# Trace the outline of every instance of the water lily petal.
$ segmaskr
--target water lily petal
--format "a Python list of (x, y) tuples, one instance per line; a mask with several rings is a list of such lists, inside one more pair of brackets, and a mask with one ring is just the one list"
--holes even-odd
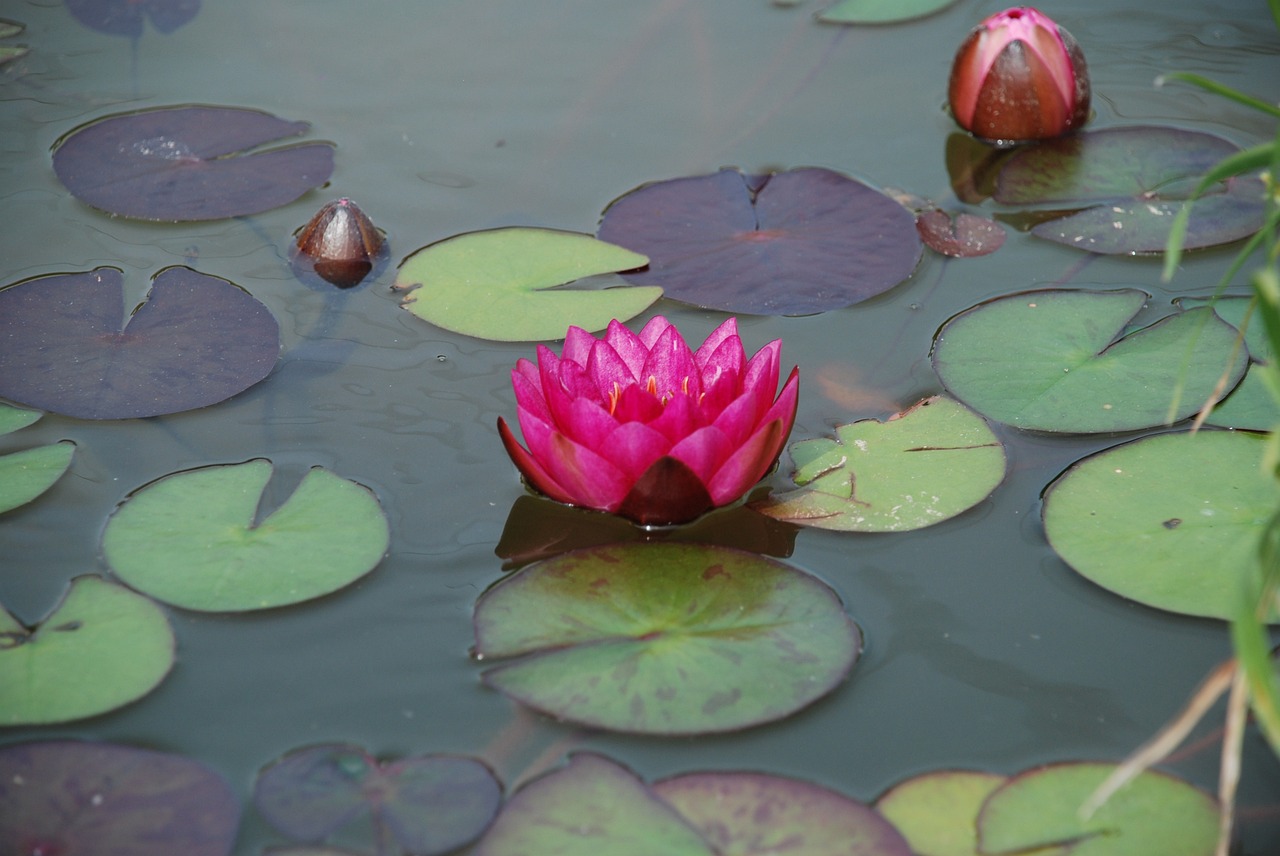
[(678, 394), (667, 402), (661, 414), (650, 422), (650, 426), (665, 435), (671, 444), (677, 443), (682, 439), (706, 424), (693, 396)]
[(685, 464), (671, 457), (663, 457), (654, 463), (634, 485), (616, 509), (616, 513), (627, 517), (643, 525), (663, 525), (689, 522), (714, 507), (714, 503), (702, 482)]
[(554, 422), (562, 428), (570, 424), (572, 416), (572, 403), (581, 397), (595, 402), (607, 408), (608, 404), (607, 400), (603, 399), (594, 383), (590, 380), (584, 368), (569, 360), (560, 360), (557, 364), (558, 371), (554, 374), (550, 373), (540, 360), (541, 378), (544, 397)]
[(570, 326), (566, 334), (561, 356), (561, 360), (570, 360), (585, 367), (588, 361), (589, 353), (598, 340), (587, 331), (577, 326)]
[(615, 319), (611, 321), (606, 332), (604, 340), (623, 360), (629, 368), (632, 378), (638, 380), (648, 354), (649, 348), (636, 334)]
[(671, 448), (669, 455), (685, 464), (706, 484), (710, 482), (732, 452), (732, 446), (722, 430), (712, 425), (698, 429)]
[(723, 432), (733, 446), (743, 443), (758, 426), (761, 421), (757, 418), (758, 404), (758, 393), (750, 389), (746, 389), (719, 413), (712, 424)]
[(681, 392), (696, 397), (701, 391), (700, 373), (694, 361), (693, 353), (675, 328), (669, 325), (653, 345), (639, 377), (640, 384), (647, 384), (652, 377), (655, 392), (661, 399)]
[(498, 417), (498, 428), (504, 447), (524, 478), (533, 489), (559, 502), (572, 503), (574, 498), (553, 479), (537, 461), (519, 444), (505, 420)]
[(664, 409), (660, 401), (637, 383), (623, 388), (614, 406), (614, 417), (620, 422), (638, 421), (648, 423), (662, 416)]
[(611, 436), (619, 426), (618, 421), (608, 412), (607, 408), (593, 400), (585, 398), (572, 399), (562, 418), (556, 418), (556, 424), (561, 432), (577, 443), (610, 458), (614, 457), (608, 446)]
[(633, 482), (637, 479), (659, 458), (668, 453), (672, 445), (670, 440), (660, 432), (641, 422), (629, 422), (616, 426), (596, 451), (609, 460)]
[(704, 353), (705, 345), (694, 354), (701, 371), (704, 393), (712, 386), (722, 382), (725, 377), (739, 378), (742, 374), (747, 360), (741, 339), (735, 335), (725, 339), (712, 351)]
[(538, 379), (537, 368), (527, 360), (522, 360), (517, 363), (517, 368), (512, 370), (512, 384), (518, 407), (533, 412), (546, 422), (552, 418), (544, 397), (541, 384)]
[(629, 489), (632, 481), (606, 459), (543, 423), (531, 421), (527, 427), (522, 421), (522, 429), (530, 453), (543, 468), (545, 472), (569, 497), (568, 502), (592, 508), (611, 511), (618, 505)]
[(726, 341), (737, 339), (740, 348), (742, 343), (737, 331), (736, 318), (730, 317), (718, 326), (704, 341), (695, 352), (695, 362), (705, 375), (705, 368), (713, 355)]
[[(626, 361), (607, 341), (597, 341), (591, 352), (586, 365), (588, 374), (601, 393), (605, 395), (610, 394), (616, 385), (620, 389), (636, 382), (637, 378)], [(639, 365), (643, 366), (643, 359)]]
[(651, 349), (663, 333), (669, 328), (673, 326), (664, 316), (659, 315), (651, 319), (642, 329), (639, 334), (639, 338), (647, 350)]
[(760, 427), (748, 440), (734, 451), (708, 483), (708, 489), (714, 503), (718, 506), (732, 502), (739, 498), (763, 478), (776, 461), (777, 455), (767, 457), (768, 451), (776, 447), (779, 451), (786, 437), (781, 421), (773, 420)]

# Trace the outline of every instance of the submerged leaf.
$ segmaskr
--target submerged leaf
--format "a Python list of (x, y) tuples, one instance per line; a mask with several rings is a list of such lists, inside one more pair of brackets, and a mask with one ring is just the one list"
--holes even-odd
[(613, 730), (657, 734), (688, 734), (735, 730), (788, 716), (824, 695), (842, 681), (861, 651), (861, 635), (832, 590), (815, 578), (772, 560), (728, 549), (677, 543), (619, 545), (576, 551), (527, 567), (483, 594), (475, 610), (476, 654), (483, 659), (521, 658), (484, 672), (485, 682), (524, 703), (564, 719)]
[(273, 369), (279, 353), (279, 328), (267, 307), (233, 283), (183, 267), (170, 267), (155, 276), (147, 300), (126, 317), (123, 277), (117, 268), (99, 268), (91, 272), (36, 277), (0, 290), (0, 395), (29, 406), (84, 419), (126, 419), (172, 413), (212, 405), (241, 392), (265, 378)]
[(912, 213), (880, 191), (837, 172), (818, 168), (802, 168), (761, 176), (747, 176), (735, 170), (645, 184), (609, 204), (598, 228), (598, 237), (648, 255), (649, 268), (625, 276), (635, 284), (662, 286), (667, 297), (699, 306), (731, 312), (770, 315), (804, 315), (845, 307), (886, 291), (910, 277), (923, 251)]
[(79, 127), (56, 143), (52, 163), (57, 177), (72, 194), (87, 204), (116, 215), (159, 221), (211, 220), (257, 213), (286, 204), (328, 181), (333, 169), (333, 146), (328, 143), (308, 143), (255, 151), (260, 145), (303, 134), (310, 128), (306, 122), (292, 122), (252, 109), (206, 106), (178, 106), (112, 115)]
[(118, 744), (59, 740), (0, 746), (0, 841), (6, 842), (6, 852), (55, 856), (84, 856), (88, 854), (127, 854), (133, 856), (229, 856), (234, 845), (240, 818), (239, 800), (224, 778), (203, 764), (181, 756)]
[(166, 476), (131, 495), (111, 516), (103, 536), (103, 554), (115, 573), (124, 581), (155, 598), (188, 609), (208, 611), (243, 611), (283, 606), (327, 595), (369, 573), (383, 557), (390, 541), (387, 523), (377, 498), (366, 488), (318, 467), (310, 469), (290, 499), (258, 523), (254, 521), (260, 498), (273, 470), (270, 462), (258, 459), (240, 464), (207, 467)]
[[(498, 341), (536, 341), (562, 339), (570, 324), (592, 332), (605, 328), (612, 319), (624, 321), (642, 312), (662, 295), (662, 288), (608, 287), (598, 291), (564, 286), (586, 278), (644, 266), (648, 260), (644, 256), (582, 234), (548, 229), (515, 227), (462, 234), (424, 247), (403, 260), (393, 288), (409, 292), (401, 304), (413, 314), (440, 327), (474, 337)], [(626, 286), (620, 278), (615, 285)]]
[(377, 836), (393, 838), (402, 850), (423, 856), (450, 852), (475, 839), (492, 821), (501, 800), (501, 787), (489, 768), (476, 759), (449, 755), (423, 755), (381, 762), (356, 745), (326, 744), (293, 751), (261, 770), (254, 786), (254, 805), (275, 828), (298, 840), (319, 841), (360, 819), (371, 819)]

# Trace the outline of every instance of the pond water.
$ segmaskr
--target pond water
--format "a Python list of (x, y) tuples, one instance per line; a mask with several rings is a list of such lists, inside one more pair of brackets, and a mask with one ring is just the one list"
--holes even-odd
[[(121, 711), (65, 726), (5, 730), (0, 742), (68, 736), (134, 743), (207, 761), (247, 796), (256, 770), (292, 748), (324, 741), (358, 742), (379, 756), (444, 751), (485, 756), (509, 787), (576, 748), (598, 749), (651, 778), (694, 769), (754, 769), (811, 779), (867, 802), (910, 774), (953, 766), (1011, 773), (1048, 760), (1119, 760), (1164, 725), (1230, 647), (1223, 624), (1160, 612), (1119, 598), (1076, 576), (1047, 546), (1040, 520), (1040, 490), (1073, 461), (1130, 436), (1054, 437), (995, 426), (1011, 460), (1005, 483), (979, 507), (933, 528), (895, 536), (799, 531), (787, 561), (834, 586), (866, 635), (866, 651), (846, 684), (801, 714), (765, 727), (714, 737), (663, 739), (591, 732), (535, 716), (482, 685), (469, 654), (475, 598), (504, 574), (495, 547), (523, 487), (496, 434), (495, 419), (515, 414), (508, 370), (534, 345), (486, 343), (431, 327), (397, 306), (394, 263), (425, 244), (471, 230), (518, 224), (592, 232), (606, 204), (640, 183), (736, 166), (753, 171), (813, 164), (953, 205), (943, 146), (955, 128), (942, 106), (953, 50), (971, 26), (1003, 5), (965, 0), (928, 20), (884, 28), (841, 28), (814, 23), (815, 3), (771, 5), (765, 0), (665, 0), (653, 3), (402, 2), (208, 1), (185, 27), (130, 39), (82, 27), (61, 3), (13, 2), (3, 14), (24, 23), (31, 53), (0, 76), (5, 284), (48, 273), (120, 267), (133, 306), (157, 270), (181, 263), (240, 284), (270, 308), (282, 325), (283, 356), (269, 380), (218, 406), (167, 417), (99, 423), (52, 416), (0, 442), (0, 451), (69, 438), (78, 445), (72, 471), (40, 499), (0, 519), (0, 601), (30, 624), (48, 611), (73, 576), (107, 572), (98, 547), (106, 517), (128, 492), (169, 472), (265, 456), (278, 467), (266, 504), (282, 502), (309, 467), (319, 465), (371, 487), (385, 505), (393, 537), (387, 559), (359, 584), (315, 602), (244, 616), (169, 611), (180, 644), (177, 667), (157, 691)], [(1090, 257), (1013, 230), (997, 254), (950, 262), (928, 252), (911, 279), (882, 296), (843, 310), (799, 318), (740, 317), (748, 351), (781, 337), (785, 366), (801, 366), (801, 400), (792, 440), (825, 435), (837, 423), (887, 415), (941, 389), (928, 360), (933, 333), (949, 316), (995, 295), (1057, 283), (1138, 287), (1151, 293), (1154, 318), (1178, 295), (1209, 293), (1235, 248), (1194, 253), (1169, 287), (1152, 259)], [(50, 169), (50, 146), (75, 126), (114, 112), (185, 102), (245, 106), (312, 123), (311, 137), (338, 143), (331, 185), (289, 205), (244, 219), (157, 225), (110, 217), (73, 200)], [(1191, 70), (1271, 99), (1280, 76), (1280, 41), (1262, 0), (1173, 4), (1150, 0), (1047, 2), (1040, 7), (1071, 30), (1091, 61), (1096, 128), (1152, 122), (1217, 133), (1245, 146), (1267, 139), (1273, 128), (1250, 112), (1184, 86), (1153, 87), (1161, 72)], [(284, 259), (291, 233), (336, 196), (352, 196), (388, 235), (392, 261), (373, 282), (345, 293), (300, 285)], [(1252, 731), (1246, 739), (1241, 795), (1244, 853), (1280, 853), (1280, 763)], [(1171, 769), (1208, 790), (1216, 787), (1219, 706)], [(698, 342), (725, 316), (663, 300), (639, 320), (661, 312)], [(281, 839), (248, 810), (236, 852), (250, 854)]]

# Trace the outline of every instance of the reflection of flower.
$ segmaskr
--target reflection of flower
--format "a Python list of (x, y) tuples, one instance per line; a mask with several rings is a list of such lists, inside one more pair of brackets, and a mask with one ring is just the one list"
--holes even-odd
[(781, 341), (770, 342), (748, 361), (733, 318), (720, 325), (694, 353), (667, 319), (657, 316), (637, 335), (614, 320), (602, 340), (575, 326), (569, 329), (561, 357), (543, 345), (538, 347), (538, 365), (521, 358), (512, 374), (521, 428), (528, 451), (519, 444), (504, 419), (497, 423), (506, 449), (531, 486), (557, 501), (615, 513), (645, 525), (681, 523), (739, 499), (770, 470), (789, 435), (797, 407), (798, 369), (793, 369), (781, 393), (777, 395)]
[(991, 140), (1020, 141), (1052, 138), (1082, 125), (1088, 117), (1091, 91), (1083, 53), (1073, 36), (1044, 14), (1031, 7), (1017, 7), (990, 16), (971, 31), (955, 56), (949, 84), (949, 103), (957, 123), (978, 136)]

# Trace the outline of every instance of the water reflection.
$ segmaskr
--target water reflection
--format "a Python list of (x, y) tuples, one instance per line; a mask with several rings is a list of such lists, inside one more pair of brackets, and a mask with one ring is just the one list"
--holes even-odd
[(106, 34), (124, 36), (136, 39), (142, 35), (146, 19), (160, 33), (169, 34), (193, 20), (200, 12), (200, 0), (102, 0), (65, 0), (66, 8), (79, 23), (92, 30)]
[(541, 497), (523, 495), (513, 505), (494, 553), (503, 560), (503, 570), (508, 571), (569, 551), (610, 544), (637, 542), (666, 542), (698, 543), (735, 548), (754, 553), (782, 558), (791, 556), (798, 527), (762, 515), (743, 505), (718, 509), (689, 524), (667, 527), (640, 527), (612, 514), (569, 506)]

